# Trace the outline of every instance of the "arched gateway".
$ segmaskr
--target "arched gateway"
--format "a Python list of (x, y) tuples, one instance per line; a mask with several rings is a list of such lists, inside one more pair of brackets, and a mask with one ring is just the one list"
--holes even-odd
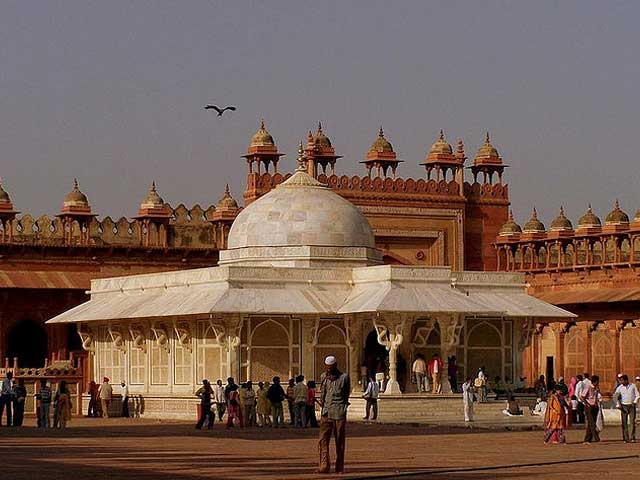
[(145, 414), (160, 416), (192, 415), (195, 408), (194, 390), (203, 377), (214, 379), (230, 376), (258, 381), (277, 375), (287, 378), (302, 372), (307, 379), (319, 378), (322, 367), (320, 359), (331, 352), (339, 358), (340, 367), (351, 375), (353, 388), (358, 390), (371, 352), (382, 359), (387, 380), (385, 393), (394, 394), (410, 389), (407, 376), (398, 375), (398, 366), (411, 361), (416, 352), (439, 352), (444, 360), (455, 354), (461, 367), (469, 372), (484, 362), (489, 371), (515, 377), (521, 370), (521, 351), (528, 343), (537, 317), (559, 318), (573, 315), (525, 294), (523, 275), (507, 273), (453, 272), (447, 267), (430, 268), (382, 265), (382, 255), (375, 245), (372, 229), (360, 210), (309, 175), (301, 158), (299, 168), (289, 179), (245, 208), (235, 219), (228, 238), (228, 249), (220, 253), (219, 267), (96, 280), (92, 282), (90, 301), (53, 318), (48, 323), (76, 323), (84, 348), (91, 352), (94, 378), (119, 375), (130, 384), (130, 393), (145, 398)]

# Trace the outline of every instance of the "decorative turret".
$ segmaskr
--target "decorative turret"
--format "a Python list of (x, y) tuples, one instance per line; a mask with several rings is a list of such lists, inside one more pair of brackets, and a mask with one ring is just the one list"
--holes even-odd
[(385, 138), (382, 126), (381, 125), (377, 138), (371, 146), (368, 152), (365, 160), (360, 162), (365, 164), (370, 178), (372, 170), (375, 169), (375, 176), (379, 177), (382, 176), (387, 177), (388, 170), (391, 169), (392, 177), (396, 178), (396, 169), (401, 160), (397, 160), (392, 144)]
[(13, 221), (15, 217), (19, 212), (15, 211), (9, 195), (4, 189), (2, 185), (2, 181), (0, 178), (0, 225), (2, 228), (0, 239), (1, 242), (11, 242), (13, 235)]
[(459, 140), (456, 154), (454, 156), (452, 147), (446, 140), (443, 130), (440, 130), (439, 138), (432, 145), (425, 161), (419, 165), (425, 166), (427, 173), (427, 179), (430, 180), (432, 176), (432, 172), (435, 172), (435, 180), (439, 181), (442, 179), (447, 180), (447, 174), (450, 170), (456, 182), (462, 187), (462, 169), (466, 158), (464, 152), (464, 146), (461, 139)]
[(537, 215), (537, 211), (535, 207), (533, 207), (532, 216), (525, 224), (523, 228), (523, 234), (544, 234), (546, 231), (544, 224), (539, 220)]
[(155, 182), (153, 181), (149, 191), (141, 203), (138, 214), (135, 218), (141, 222), (141, 227), (139, 231), (140, 244), (146, 246), (167, 246), (167, 233), (166, 228), (169, 223), (172, 214), (171, 209), (167, 206), (162, 198), (157, 191)]
[(257, 173), (261, 174), (261, 168), (263, 165), (267, 173), (272, 164), (276, 174), (278, 171), (278, 161), (284, 154), (277, 152), (277, 147), (271, 134), (266, 130), (264, 120), (261, 120), (260, 126), (258, 130), (251, 139), (246, 155), (242, 157), (246, 159), (249, 166), (249, 173), (253, 173), (254, 162), (257, 167)]
[(563, 208), (561, 205), (559, 215), (554, 219), (550, 225), (550, 231), (555, 232), (573, 232), (573, 226), (570, 220), (566, 216)]
[(585, 234), (584, 233), (600, 232), (602, 224), (600, 220), (594, 213), (590, 204), (589, 205), (587, 211), (579, 218), (576, 230), (577, 233)]
[(227, 239), (230, 228), (234, 220), (242, 209), (238, 205), (235, 199), (231, 196), (229, 184), (226, 184), (224, 193), (216, 205), (215, 210), (211, 216), (210, 221), (214, 227), (214, 233), (216, 245), (219, 249), (227, 249)]
[(629, 216), (620, 208), (618, 200), (616, 200), (613, 210), (606, 216), (605, 221), (605, 225), (602, 232), (608, 233), (612, 233), (620, 231), (625, 231), (629, 226)]
[(485, 142), (479, 149), (474, 160), (473, 164), (470, 168), (472, 171), (474, 178), (474, 182), (477, 182), (478, 173), (483, 173), (483, 183), (493, 183), (493, 177), (496, 173), (498, 178), (498, 183), (502, 183), (502, 174), (507, 165), (504, 165), (502, 160), (497, 150), (491, 143), (489, 134), (487, 131)]
[(74, 185), (72, 191), (67, 194), (64, 198), (62, 209), (57, 216), (61, 219), (63, 226), (63, 242), (70, 244), (73, 242), (73, 231), (74, 222), (77, 222), (80, 228), (79, 237), (79, 243), (82, 245), (88, 245), (90, 240), (89, 224), (96, 215), (92, 213), (90, 204), (86, 195), (80, 190), (77, 178), (74, 178)]
[(320, 166), (322, 169), (322, 173), (327, 174), (327, 167), (330, 167), (329, 174), (332, 175), (335, 173), (335, 166), (336, 160), (342, 157), (335, 154), (335, 150), (332, 145), (330, 140), (323, 132), (321, 123), (319, 121), (317, 131), (315, 135), (309, 132), (307, 145), (305, 151), (305, 156), (307, 163), (307, 172), (315, 178), (319, 175)]
[(508, 220), (501, 228), (499, 232), (499, 237), (518, 237), (522, 232), (522, 228), (516, 223), (514, 219), (512, 210), (510, 208)]

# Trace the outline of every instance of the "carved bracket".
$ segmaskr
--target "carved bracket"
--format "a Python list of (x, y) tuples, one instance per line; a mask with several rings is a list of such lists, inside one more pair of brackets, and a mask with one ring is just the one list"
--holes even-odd
[(132, 346), (137, 349), (146, 352), (146, 338), (142, 329), (142, 328), (135, 326), (129, 326), (129, 332), (132, 342)]
[(377, 340), (380, 345), (385, 346), (387, 350), (395, 350), (402, 344), (404, 337), (403, 333), (406, 320), (386, 320), (382, 321), (379, 319), (374, 319), (373, 323), (377, 333)]
[(173, 326), (177, 341), (184, 348), (191, 352), (192, 350), (191, 333), (188, 325), (182, 322), (174, 322)]
[(80, 322), (77, 326), (77, 331), (80, 338), (83, 350), (90, 352), (95, 352), (95, 347), (94, 336), (92, 332), (87, 330), (82, 330), (83, 326)]
[(242, 325), (240, 321), (233, 323), (235, 324), (223, 323), (210, 319), (209, 324), (213, 331), (216, 338), (215, 340), (216, 344), (224, 348), (228, 352), (236, 348), (240, 345), (240, 330)]
[(589, 332), (593, 333), (593, 332), (597, 331), (600, 326), (605, 324), (604, 323), (603, 321), (594, 321), (596, 322), (591, 322), (589, 326)]
[(625, 320), (623, 321), (617, 322), (616, 327), (619, 332), (622, 332), (625, 328), (630, 327), (635, 327), (637, 326), (636, 321), (632, 320)]
[(302, 320), (304, 328), (305, 334), (304, 338), (304, 342), (307, 347), (312, 348), (316, 346), (317, 342), (317, 336), (319, 328), (319, 318), (312, 319), (310, 318), (306, 318)]
[(459, 345), (461, 332), (464, 325), (464, 318), (460, 315), (455, 315), (439, 318), (437, 321), (440, 326), (442, 343), (450, 347)]
[(123, 335), (122, 334), (118, 327), (108, 327), (108, 333), (110, 337), (115, 348), (122, 352), (126, 352), (126, 347)]
[(154, 326), (150, 328), (154, 335), (156, 343), (159, 347), (164, 349), (167, 352), (169, 352), (169, 337), (165, 328), (160, 326)]
[(424, 326), (416, 327), (415, 333), (412, 340), (412, 345), (417, 348), (426, 348), (428, 339), (435, 326), (435, 322), (436, 323), (434, 319), (427, 319)]
[(523, 350), (530, 345), (534, 334), (540, 334), (542, 330), (538, 333), (538, 328), (540, 324), (536, 324), (533, 319), (527, 318), (522, 325), (520, 335), (518, 341), (518, 346), (519, 350)]

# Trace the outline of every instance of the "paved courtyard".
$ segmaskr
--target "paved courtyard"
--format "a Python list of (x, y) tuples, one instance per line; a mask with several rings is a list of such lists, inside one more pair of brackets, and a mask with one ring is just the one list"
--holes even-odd
[[(128, 478), (164, 480), (217, 479), (273, 479), (328, 478), (332, 476), (315, 474), (317, 430), (269, 430), (256, 429), (227, 432), (217, 423), (213, 431), (196, 431), (190, 423), (165, 421), (84, 418), (75, 420), (67, 431), (44, 431), (29, 427), (18, 429), (0, 428), (0, 454), (2, 458), (2, 478), (17, 480), (38, 479), (91, 480)], [(341, 478), (367, 478), (502, 479), (520, 478), (535, 479), (551, 478), (576, 479), (591, 475), (608, 478), (636, 475), (640, 470), (640, 444), (624, 444), (619, 441), (619, 427), (611, 427), (605, 431), (601, 445), (581, 445), (582, 431), (569, 431), (567, 446), (543, 446), (541, 431), (514, 431), (407, 425), (370, 425), (352, 423), (348, 426), (347, 473)], [(27, 424), (33, 424), (33, 419), (27, 419)]]

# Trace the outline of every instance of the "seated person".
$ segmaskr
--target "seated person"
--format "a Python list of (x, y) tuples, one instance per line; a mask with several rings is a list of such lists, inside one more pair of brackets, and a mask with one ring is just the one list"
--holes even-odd
[(519, 405), (517, 401), (513, 395), (509, 394), (507, 400), (506, 405), (507, 403), (507, 409), (503, 410), (503, 413), (508, 416), (520, 416), (524, 414)]
[(516, 392), (524, 392), (525, 390), (526, 385), (525, 383), (526, 377), (519, 377), (519, 380), (514, 383), (514, 387)]
[(536, 401), (536, 405), (531, 409), (531, 415), (538, 416), (544, 416), (547, 406), (547, 402), (542, 399), (543, 398), (538, 397)]

